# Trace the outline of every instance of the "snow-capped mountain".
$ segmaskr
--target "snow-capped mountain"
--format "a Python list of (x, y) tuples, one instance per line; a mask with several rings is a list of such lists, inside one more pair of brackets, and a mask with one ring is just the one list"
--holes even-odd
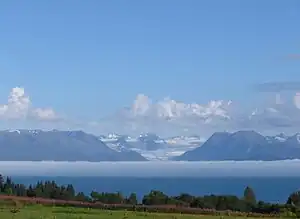
[(237, 131), (239, 132), (232, 133), (222, 132), (213, 134), (202, 146), (187, 152), (173, 159), (176, 160), (194, 161), (211, 160), (275, 160), (296, 159), (300, 159), (300, 134), (296, 134), (292, 136), (288, 136), (281, 134), (274, 136), (265, 136), (253, 131)]
[(0, 145), (1, 149), (0, 157), (0, 161), (43, 161), (47, 160), (56, 161), (89, 161), (93, 162), (104, 161), (145, 161), (146, 159), (138, 153), (130, 150), (126, 150), (117, 151), (110, 148), (96, 136), (80, 131), (62, 131), (54, 130), (50, 131), (34, 130), (25, 130), (10, 130), (0, 131)]
[(191, 150), (199, 146), (203, 143), (204, 139), (197, 136), (182, 136), (167, 138), (162, 138), (155, 134), (151, 133), (142, 133), (135, 137), (126, 136), (115, 134), (109, 134), (106, 136), (100, 136), (100, 140), (106, 143), (106, 145), (113, 149), (117, 151), (126, 151), (130, 150), (138, 153), (149, 160), (168, 160), (173, 157), (178, 156), (189, 150)]
[(0, 146), (3, 149), (0, 155), (0, 160), (13, 160), (17, 161), (26, 160), (36, 161), (41, 160), (72, 161), (135, 161), (158, 160), (179, 160), (190, 161), (213, 160), (271, 160), (300, 159), (300, 133), (289, 136), (282, 133), (274, 136), (265, 136), (253, 131), (239, 131), (234, 133), (222, 132), (214, 133), (207, 141), (199, 136), (178, 136), (166, 138), (161, 137), (153, 133), (142, 133), (136, 136), (121, 135), (114, 133), (97, 137), (82, 131), (64, 131), (54, 130), (50, 131), (34, 130), (14, 130), (0, 131)]
[(280, 134), (273, 136), (267, 136), (265, 137), (267, 141), (271, 143), (274, 142), (285, 142), (289, 137), (283, 133), (280, 133)]

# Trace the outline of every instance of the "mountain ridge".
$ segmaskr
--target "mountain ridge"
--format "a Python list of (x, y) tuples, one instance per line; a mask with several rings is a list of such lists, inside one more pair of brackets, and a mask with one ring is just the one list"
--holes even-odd
[(211, 161), (234, 160), (238, 161), (247, 160), (273, 160), (300, 159), (300, 133), (289, 136), (282, 133), (274, 136), (264, 136), (257, 132), (249, 130), (243, 130), (231, 133), (227, 132), (217, 132), (205, 141), (199, 136), (176, 136), (168, 138), (163, 138), (153, 133), (143, 133), (135, 137), (113, 133), (113, 134), (95, 136), (79, 130), (69, 131), (65, 131), (53, 130), (49, 131), (37, 130), (17, 129), (0, 131), (0, 148), (2, 148), (2, 153), (0, 153), (0, 160), (5, 161), (43, 161), (47, 160), (60, 161), (89, 161), (93, 162), (108, 161), (145, 161), (149, 160), (198, 161)]
[(213, 134), (202, 146), (186, 152), (179, 156), (174, 158), (174, 160), (181, 161), (206, 161), (229, 160), (234, 160), (238, 161), (245, 160), (261, 160), (268, 161), (275, 160), (296, 159), (300, 159), (300, 135), (296, 134), (292, 136), (286, 136), (284, 140), (282, 133), (281, 135), (271, 137), (269, 136), (264, 136), (254, 131), (236, 131), (238, 132), (230, 133), (226, 132)]
[(0, 154), (0, 161), (44, 161), (48, 160), (55, 161), (88, 161), (92, 162), (107, 161), (147, 161), (144, 157), (133, 151), (125, 151), (117, 152), (110, 148), (97, 137), (91, 134), (88, 134), (82, 131), (62, 131), (54, 130), (50, 131), (34, 130), (8, 130), (4, 131), (0, 131), (0, 147), (2, 150)]

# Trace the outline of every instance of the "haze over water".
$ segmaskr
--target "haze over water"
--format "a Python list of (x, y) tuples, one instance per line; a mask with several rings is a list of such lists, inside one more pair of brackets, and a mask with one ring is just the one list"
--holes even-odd
[(189, 162), (172, 162), (168, 161), (164, 162), (84, 162), (64, 162), (44, 161), (40, 162), (24, 161), (0, 161), (0, 170), (3, 175), (14, 176), (111, 176), (134, 177), (255, 177), (275, 177), (300, 176), (299, 167), (300, 169), (300, 160), (284, 160), (282, 161), (221, 161)]

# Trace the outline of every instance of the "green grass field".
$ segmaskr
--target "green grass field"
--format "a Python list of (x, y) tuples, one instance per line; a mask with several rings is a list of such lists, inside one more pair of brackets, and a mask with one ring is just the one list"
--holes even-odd
[[(8, 207), (2, 207), (0, 210), (0, 219), (102, 219), (164, 219), (193, 219), (197, 218), (208, 219), (232, 219), (237, 217), (231, 217), (209, 216), (193, 215), (173, 214), (151, 213), (138, 212), (122, 211), (110, 211), (91, 209), (80, 208), (60, 207), (47, 207), (37, 205), (33, 206), (25, 206), (21, 208), (16, 212), (14, 208)], [(242, 217), (239, 218), (242, 219)]]

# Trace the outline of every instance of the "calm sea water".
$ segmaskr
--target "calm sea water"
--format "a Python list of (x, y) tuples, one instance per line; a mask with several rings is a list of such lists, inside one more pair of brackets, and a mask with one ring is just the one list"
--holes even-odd
[(230, 194), (240, 196), (242, 196), (244, 188), (247, 186), (251, 186), (254, 190), (258, 199), (260, 200), (272, 202), (285, 202), (289, 194), (294, 191), (300, 189), (300, 177), (243, 177), (201, 178), (163, 178), (159, 177), (147, 178), (121, 177), (41, 177), (17, 176), (12, 179), (18, 183), (29, 184), (35, 183), (39, 180), (54, 180), (59, 184), (66, 184), (70, 183), (74, 185), (76, 190), (84, 192), (88, 195), (93, 190), (100, 192), (114, 192), (119, 191), (126, 195), (130, 194), (132, 192), (137, 193), (139, 199), (141, 199), (143, 195), (154, 189), (162, 191), (169, 195), (177, 195), (184, 192), (195, 195), (224, 194)]

